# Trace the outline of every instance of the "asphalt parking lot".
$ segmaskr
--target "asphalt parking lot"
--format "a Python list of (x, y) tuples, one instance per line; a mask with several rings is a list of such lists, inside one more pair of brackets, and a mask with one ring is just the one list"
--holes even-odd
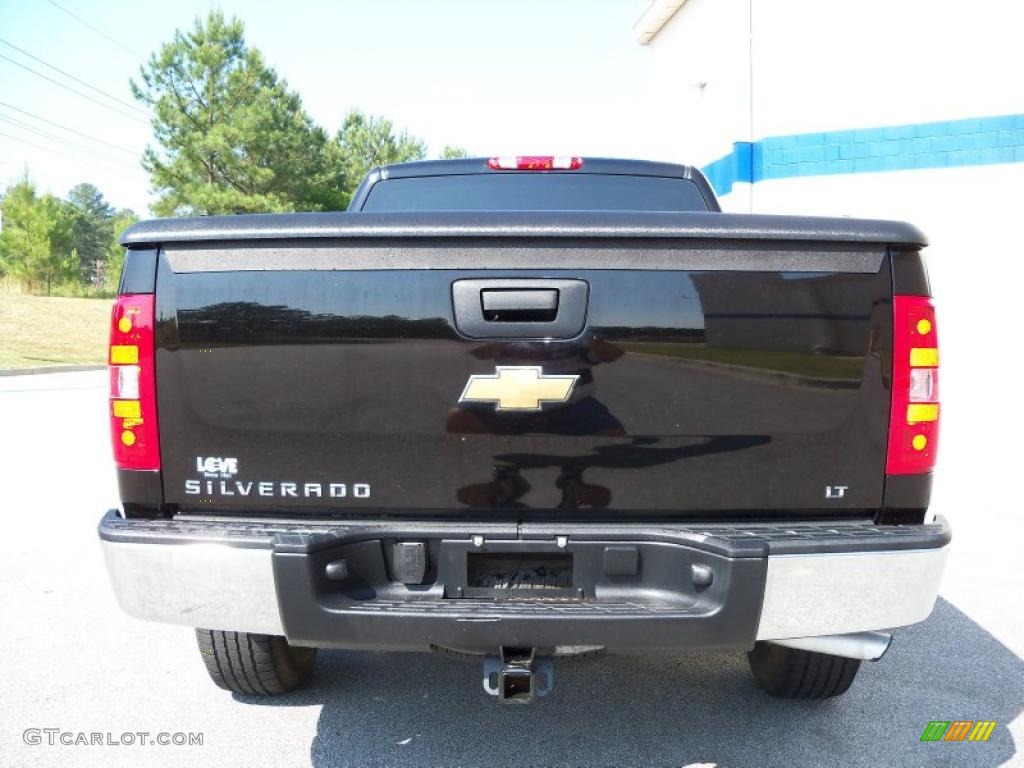
[[(117, 502), (105, 420), (105, 372), (0, 377), (0, 498), (6, 542), (0, 564), (0, 620), (4, 642), (3, 687), (0, 691), (0, 765), (187, 765), (374, 766), (378, 765), (757, 766), (951, 765), (990, 766), (1024, 764), (1024, 641), (1021, 504), (1013, 495), (1015, 455), (978, 446), (981, 418), (965, 409), (944, 421), (943, 455), (934, 508), (954, 523), (954, 545), (936, 611), (926, 623), (898, 632), (892, 649), (880, 663), (865, 665), (849, 694), (833, 701), (792, 703), (772, 700), (756, 689), (742, 654), (598, 657), (557, 663), (555, 692), (530, 707), (503, 706), (483, 693), (476, 664), (439, 655), (328, 652), (319, 656), (317, 685), (276, 701), (229, 695), (208, 681), (190, 629), (139, 622), (118, 612), (108, 585), (94, 528), (101, 514)], [(935, 720), (998, 720), (988, 743), (920, 743), (927, 722)], [(148, 731), (149, 736), (132, 745), (69, 745), (25, 742), (27, 728), (112, 736)], [(202, 733), (202, 745), (149, 744), (160, 733)]]

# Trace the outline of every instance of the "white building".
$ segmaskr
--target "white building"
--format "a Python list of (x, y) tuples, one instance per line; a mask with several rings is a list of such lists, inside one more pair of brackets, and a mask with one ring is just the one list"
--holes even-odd
[(643, 127), (653, 156), (698, 165), (710, 176), (726, 210), (901, 216), (926, 224), (917, 214), (931, 215), (937, 202), (961, 212), (966, 194), (988, 191), (1024, 179), (1024, 92), (1018, 80), (1024, 68), (1021, 33), (1024, 23), (1024, 5), (1004, 0), (976, 0), (970, 4), (937, 0), (860, 0), (853, 4), (809, 0), (655, 0), (634, 28), (638, 40), (650, 49), (649, 97), (658, 121)]
[[(1020, 233), (1024, 184), (1024, 3), (1007, 0), (859, 0), (850, 3), (815, 0), (655, 0), (633, 28), (638, 42), (649, 49), (648, 97), (654, 119), (638, 127), (648, 157), (692, 164), (705, 170), (727, 211), (861, 216), (910, 220), (922, 228), (933, 243), (925, 252), (938, 311), (942, 354), (942, 435), (934, 508), (954, 519), (975, 516), (1024, 532), (1019, 500), (1003, 483), (1016, 483), (1024, 418), (1019, 403), (1021, 300), (1024, 265)], [(956, 574), (957, 589), (984, 588), (982, 575)], [(968, 531), (958, 540), (950, 565), (955, 568), (957, 547), (985, 546)]]

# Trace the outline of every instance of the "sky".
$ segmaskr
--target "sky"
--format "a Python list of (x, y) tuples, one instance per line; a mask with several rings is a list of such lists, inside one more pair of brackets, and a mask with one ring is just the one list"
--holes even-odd
[(145, 216), (152, 198), (148, 176), (138, 163), (141, 150), (153, 141), (147, 113), (131, 96), (129, 81), (153, 51), (214, 7), (245, 22), (247, 40), (302, 97), (306, 111), (332, 134), (350, 108), (383, 115), (426, 142), (433, 157), (448, 143), (466, 148), (473, 155), (524, 154), (569, 154), (644, 158), (644, 99), (640, 85), (646, 68), (646, 49), (636, 43), (631, 30), (650, 0), (337, 0), (333, 2), (228, 0), (213, 4), (192, 0), (0, 0), (0, 190), (26, 169), (40, 190), (62, 196), (78, 182), (93, 182), (116, 207), (128, 207)]

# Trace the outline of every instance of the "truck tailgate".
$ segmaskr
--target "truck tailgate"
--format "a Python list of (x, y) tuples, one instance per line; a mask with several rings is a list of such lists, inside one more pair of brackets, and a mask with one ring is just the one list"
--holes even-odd
[[(885, 243), (630, 236), (413, 238), (409, 237), (163, 243), (157, 273), (157, 386), (165, 501), (184, 511), (485, 515), (514, 518), (733, 514), (760, 511), (847, 515), (882, 504), (888, 420), (892, 277)], [(583, 286), (580, 320), (550, 339), (548, 298), (568, 308), (572, 285)], [(470, 298), (466, 316), (458, 317), (453, 286), (462, 280)]]

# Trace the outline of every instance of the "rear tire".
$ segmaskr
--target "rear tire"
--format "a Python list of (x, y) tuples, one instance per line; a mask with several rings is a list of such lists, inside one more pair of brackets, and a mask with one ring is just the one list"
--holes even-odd
[(291, 646), (284, 637), (238, 632), (196, 629), (198, 645), (208, 672), (214, 683), (225, 690), (252, 695), (277, 695), (289, 692), (308, 682), (312, 678), (316, 649)]
[(846, 692), (852, 683), (860, 666), (860, 660), (785, 647), (766, 642), (757, 642), (754, 649), (748, 653), (749, 665), (758, 684), (768, 693), (779, 698), (794, 699), (816, 699), (837, 696)]

